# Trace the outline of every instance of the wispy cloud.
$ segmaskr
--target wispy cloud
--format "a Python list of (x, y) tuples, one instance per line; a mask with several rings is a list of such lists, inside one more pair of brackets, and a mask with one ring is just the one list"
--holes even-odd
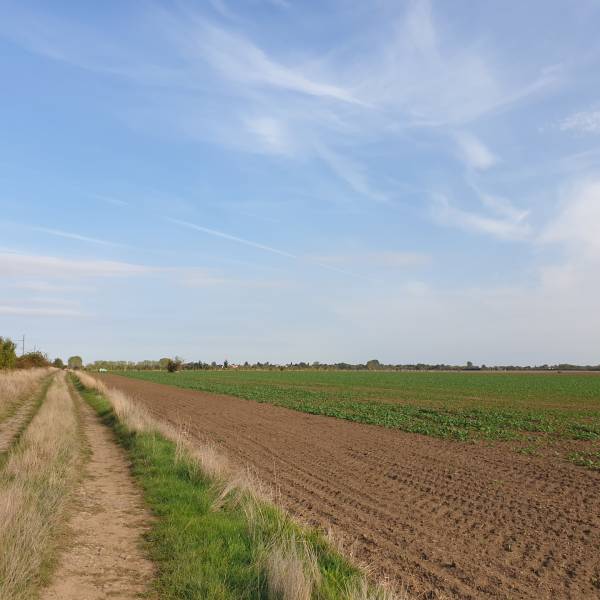
[(33, 255), (5, 252), (0, 252), (0, 275), (24, 277), (39, 276), (46, 278), (63, 278), (75, 276), (82, 277), (106, 277), (140, 275), (156, 272), (155, 268), (123, 262), (98, 260), (87, 260), (67, 259), (44, 255)]
[(106, 203), (116, 206), (122, 207), (129, 206), (129, 203), (121, 199), (110, 196), (98, 195), (93, 195), (93, 197)]
[(11, 288), (23, 289), (28, 291), (45, 293), (64, 292), (87, 292), (95, 290), (92, 286), (58, 283), (53, 283), (41, 280), (37, 281), (26, 281), (14, 282), (10, 284)]
[(583, 111), (575, 113), (567, 117), (559, 123), (559, 129), (562, 131), (572, 131), (581, 133), (600, 134), (600, 110), (596, 109), (596, 110)]
[[(198, 14), (192, 17), (193, 29), (177, 40), (187, 57), (194, 56), (197, 60), (205, 61), (222, 76), (234, 82), (285, 90), (311, 96), (329, 99), (354, 104), (363, 104), (360, 100), (353, 95), (351, 91), (339, 85), (326, 81), (322, 81), (305, 73), (302, 65), (287, 66), (272, 58), (254, 43), (240, 34), (225, 30), (211, 23)], [(179, 26), (184, 25), (180, 21)]]
[(486, 170), (496, 163), (497, 159), (487, 146), (485, 146), (477, 137), (465, 132), (457, 132), (455, 136), (460, 152), (462, 158), (467, 165), (471, 168), (479, 170)]
[[(529, 224), (524, 221), (527, 213), (520, 213), (507, 210), (505, 206), (501, 208), (497, 203), (494, 207), (495, 211), (499, 216), (492, 216), (464, 210), (451, 205), (448, 199), (443, 195), (437, 194), (431, 207), (431, 213), (434, 220), (440, 224), (459, 228), (464, 230), (508, 240), (521, 240), (526, 239), (530, 236), (531, 230)], [(494, 201), (489, 199), (491, 207)]]
[(54, 236), (89, 243), (114, 247), (124, 247), (124, 244), (114, 242), (70, 232), (43, 227), (35, 226), (28, 226), (29, 229)]
[(0, 304), (0, 314), (10, 316), (46, 317), (83, 317), (88, 315), (77, 310), (64, 308), (48, 307), (28, 307), (4, 305)]
[(374, 188), (369, 179), (366, 168), (359, 163), (341, 155), (324, 145), (320, 145), (317, 151), (319, 155), (336, 175), (348, 185), (349, 187), (363, 196), (380, 203), (389, 203), (389, 198), (382, 192)]
[[(532, 74), (499, 62), (497, 52), (478, 39), (465, 39), (440, 24), (428, 0), (413, 1), (361, 31), (364, 47), (349, 44), (335, 52), (273, 49), (243, 31), (225, 0), (212, 0), (212, 12), (182, 6), (172, 9), (146, 6), (139, 14), (144, 27), (135, 43), (47, 15), (16, 9), (4, 33), (43, 56), (161, 89), (159, 103), (153, 104), (154, 95), (141, 96), (147, 103), (129, 112), (133, 124), (194, 138), (198, 137), (248, 152), (263, 152), (293, 157), (314, 156), (325, 162), (333, 174), (348, 184), (355, 194), (380, 202), (390, 197), (372, 185), (369, 165), (350, 150), (373, 140), (401, 143), (396, 134), (417, 129), (439, 130), (441, 139), (447, 140), (448, 132), (496, 111), (505, 110), (556, 85), (561, 79), (561, 68), (543, 64)], [(494, 154), (478, 139), (463, 133), (458, 138), (462, 158), (473, 168), (483, 170), (495, 164)], [(229, 18), (229, 27), (217, 25), (214, 10)], [(454, 144), (446, 142), (445, 153), (455, 154)], [(270, 0), (286, 7), (286, 0)]]

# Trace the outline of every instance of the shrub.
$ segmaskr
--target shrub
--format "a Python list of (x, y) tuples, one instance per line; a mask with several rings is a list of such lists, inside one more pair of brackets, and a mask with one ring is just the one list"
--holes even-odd
[(16, 357), (16, 346), (14, 342), (8, 338), (4, 338), (0, 337), (0, 369), (6, 369), (15, 367)]

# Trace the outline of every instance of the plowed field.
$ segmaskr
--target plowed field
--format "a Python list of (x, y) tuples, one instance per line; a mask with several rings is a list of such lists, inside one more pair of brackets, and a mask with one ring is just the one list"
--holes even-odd
[(139, 399), (156, 415), (172, 423), (184, 423), (198, 439), (215, 441), (238, 463), (250, 466), (262, 480), (276, 488), (281, 504), (304, 521), (329, 529), (350, 544), (357, 558), (372, 565), (376, 574), (406, 586), (416, 598), (566, 598), (600, 598), (600, 474), (556, 458), (551, 451), (534, 457), (515, 453), (503, 442), (462, 443), (321, 416), (310, 415), (267, 404), (108, 375), (103, 380)]

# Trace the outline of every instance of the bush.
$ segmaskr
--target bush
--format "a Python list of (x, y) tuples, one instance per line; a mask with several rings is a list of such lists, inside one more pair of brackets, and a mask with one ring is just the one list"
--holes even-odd
[(35, 352), (30, 352), (21, 356), (16, 359), (14, 367), (24, 369), (40, 367), (45, 367), (50, 366), (47, 356), (41, 352), (37, 351)]
[(4, 338), (0, 337), (0, 369), (9, 369), (15, 367), (16, 359), (16, 346), (14, 342), (8, 338)]

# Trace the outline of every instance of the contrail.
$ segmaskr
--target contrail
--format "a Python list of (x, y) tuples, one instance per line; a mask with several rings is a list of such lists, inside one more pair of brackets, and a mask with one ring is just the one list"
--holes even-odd
[(166, 220), (172, 223), (211, 235), (232, 241), (269, 252), (292, 259), (311, 263), (323, 269), (324, 269), (360, 279), (365, 279), (365, 278), (352, 272), (306, 258), (262, 244), (228, 234), (224, 232), (208, 228), (192, 223), (167, 217)]
[(228, 234), (220, 231), (200, 226), (192, 223), (171, 218), (167, 218), (168, 221), (179, 225), (218, 237), (256, 248), (293, 259), (298, 259), (298, 256), (278, 249)]

